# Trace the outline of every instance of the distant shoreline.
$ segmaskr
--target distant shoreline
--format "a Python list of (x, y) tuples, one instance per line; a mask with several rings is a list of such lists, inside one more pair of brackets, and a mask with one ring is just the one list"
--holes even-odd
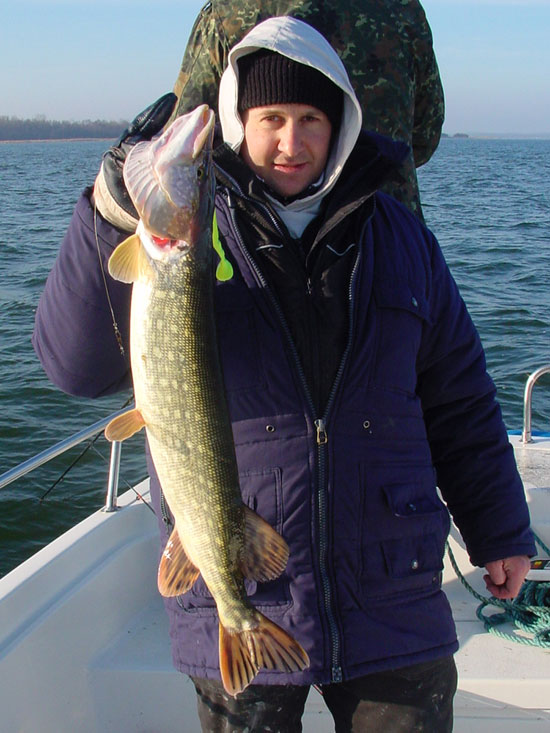
[[(508, 133), (510, 134), (484, 133), (474, 133), (470, 134), (451, 135), (447, 134), (441, 136), (441, 140), (527, 140), (550, 140), (550, 133), (546, 133), (526, 135)], [(0, 139), (0, 145), (4, 144), (39, 143), (102, 141), (114, 141), (116, 136), (111, 137), (74, 137), (52, 138), (36, 138)]]
[(535, 133), (531, 134), (511, 133), (481, 133), (455, 134), (441, 134), (441, 140), (526, 140), (550, 140), (550, 133)]
[(77, 137), (73, 138), (51, 138), (43, 139), (39, 138), (27, 139), (1, 139), (0, 144), (18, 143), (48, 143), (65, 142), (88, 141), (111, 141), (115, 139), (110, 137)]

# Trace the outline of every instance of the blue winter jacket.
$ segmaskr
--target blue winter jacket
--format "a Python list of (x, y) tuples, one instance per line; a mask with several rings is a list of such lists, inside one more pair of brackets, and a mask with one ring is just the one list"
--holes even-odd
[[(465, 540), (473, 564), (480, 565), (509, 556), (534, 553), (525, 498), (477, 334), (434, 236), (405, 208), (387, 196), (372, 193), (373, 166), (368, 164), (354, 186), (356, 204), (327, 210), (338, 224), (319, 237), (318, 247), (330, 247), (336, 268), (341, 254), (351, 257), (345, 280), (346, 332), (331, 390), (320, 403), (313, 398), (282, 302), (258, 258), (243, 242), (236, 201), (254, 217), (263, 215), (252, 191), (221, 175), (215, 207), (225, 250), (235, 266), (235, 277), (217, 285), (215, 299), (222, 362), (244, 501), (276, 528), (290, 545), (290, 558), (283, 576), (269, 583), (246, 582), (252, 602), (291, 633), (306, 649), (312, 664), (303, 673), (260, 672), (255, 683), (327, 683), (449, 655), (458, 648), (450, 607), (441, 587), (442, 562), (450, 511)], [(128, 362), (118, 349), (98, 261), (91, 205), (87, 193), (80, 200), (37, 310), (34, 346), (49, 376), (62, 390), (95, 397), (129, 386)], [(218, 622), (213, 601), (200, 577), (190, 592), (165, 602), (170, 619), (174, 663), (179, 670), (202, 677), (218, 677)], [(108, 279), (109, 294), (125, 344), (128, 340), (130, 287)], [(97, 216), (97, 233), (104, 264), (123, 235)], [(152, 497), (165, 542), (172, 528), (150, 460)], [(380, 147), (379, 164), (393, 155), (390, 143), (371, 136), (368, 144)], [(330, 278), (324, 270), (317, 285), (329, 289)], [(338, 232), (354, 233), (353, 241), (342, 242)]]

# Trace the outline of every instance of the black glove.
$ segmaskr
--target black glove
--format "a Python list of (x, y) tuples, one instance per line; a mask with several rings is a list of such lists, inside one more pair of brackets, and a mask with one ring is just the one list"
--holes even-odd
[(177, 96), (171, 92), (164, 95), (140, 113), (135, 118), (123, 132), (117, 142), (104, 153), (102, 166), (96, 182), (94, 193), (99, 210), (110, 222), (120, 225), (122, 221), (137, 220), (139, 216), (126, 189), (123, 177), (123, 167), (128, 153), (133, 146), (139, 142), (150, 139), (161, 130), (170, 118), (177, 101)]

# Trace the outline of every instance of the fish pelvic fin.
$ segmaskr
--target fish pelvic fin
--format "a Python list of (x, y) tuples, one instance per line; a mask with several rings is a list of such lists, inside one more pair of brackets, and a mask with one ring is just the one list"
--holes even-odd
[(108, 268), (109, 272), (113, 278), (126, 283), (132, 283), (140, 278), (141, 274), (150, 268), (141, 240), (138, 234), (133, 234), (116, 247), (108, 262)]
[(302, 670), (309, 666), (309, 658), (303, 647), (283, 629), (256, 610), (255, 618), (259, 624), (253, 629), (230, 633), (220, 622), (219, 631), (219, 653), (222, 682), (227, 693), (235, 697), (247, 687), (261, 668), (291, 672)]
[(123, 441), (133, 435), (145, 426), (145, 421), (140, 411), (136, 407), (130, 411), (116, 417), (108, 424), (105, 430), (105, 437), (110, 441)]
[(165, 597), (171, 597), (179, 595), (188, 591), (193, 585), (199, 575), (199, 570), (190, 560), (182, 544), (176, 527), (172, 533), (164, 549), (159, 566), (158, 575), (158, 588), (160, 593)]
[(270, 581), (280, 576), (286, 566), (289, 555), (289, 549), (285, 540), (262, 518), (245, 505), (244, 509), (245, 523), (245, 534), (242, 555), (240, 559), (241, 570), (245, 578), (262, 582)]

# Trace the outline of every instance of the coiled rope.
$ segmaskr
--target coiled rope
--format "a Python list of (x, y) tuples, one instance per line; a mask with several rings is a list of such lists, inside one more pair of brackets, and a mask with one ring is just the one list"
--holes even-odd
[[(516, 599), (503, 601), (492, 596), (488, 598), (481, 595), (469, 584), (459, 569), (449, 544), (447, 541), (447, 550), (451, 564), (457, 576), (470, 593), (481, 602), (476, 611), (476, 615), (483, 623), (486, 631), (502, 638), (522, 644), (546, 648), (550, 648), (550, 582), (529, 580), (525, 581)], [(507, 622), (512, 623), (519, 629), (533, 635), (524, 636), (502, 631), (499, 626)], [(534, 534), (535, 541), (550, 558), (550, 550), (538, 536)], [(488, 616), (482, 613), (487, 606), (494, 606), (503, 610)]]

